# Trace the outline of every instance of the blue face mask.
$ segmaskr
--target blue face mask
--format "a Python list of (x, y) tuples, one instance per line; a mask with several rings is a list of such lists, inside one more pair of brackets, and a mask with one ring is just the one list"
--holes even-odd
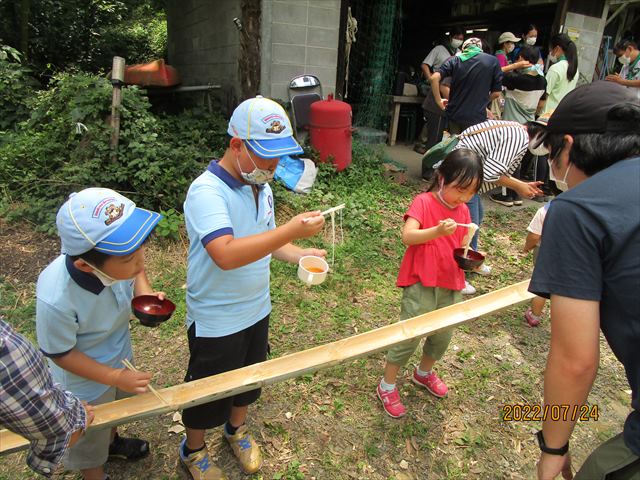
[(243, 141), (243, 145), (248, 156), (253, 164), (255, 168), (250, 172), (245, 172), (241, 169), (238, 158), (236, 158), (240, 172), (240, 174), (244, 181), (247, 183), (255, 185), (259, 185), (267, 183), (272, 180), (275, 174), (275, 170), (271, 171), (267, 169), (260, 169), (255, 163), (253, 159), (244, 142)]
[(538, 75), (543, 76), (544, 76), (544, 71), (542, 65), (536, 63), (536, 64), (533, 65), (524, 69), (525, 72), (535, 71)]

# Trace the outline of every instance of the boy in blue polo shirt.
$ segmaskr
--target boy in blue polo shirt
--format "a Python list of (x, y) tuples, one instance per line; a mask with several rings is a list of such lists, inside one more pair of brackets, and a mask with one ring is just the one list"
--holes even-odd
[[(89, 188), (71, 195), (57, 213), (57, 226), (63, 253), (42, 271), (37, 281), (36, 327), (38, 341), (42, 352), (48, 357), (54, 380), (81, 399), (93, 405), (109, 402), (133, 394), (145, 392), (152, 375), (148, 373), (131, 371), (123, 367), (122, 360), (132, 360), (132, 353), (129, 326), (131, 311), (130, 303), (134, 295), (153, 294), (162, 297), (163, 293), (153, 293), (144, 270), (144, 242), (161, 218), (160, 214), (139, 208), (130, 200), (112, 190), (101, 188)], [(110, 478), (104, 473), (103, 466), (109, 456), (137, 459), (147, 455), (150, 448), (145, 440), (118, 437), (115, 429), (90, 430), (62, 459), (66, 469), (81, 470), (84, 480), (102, 480)]]
[[(269, 282), (271, 256), (295, 264), (304, 255), (326, 255), (325, 250), (303, 249), (292, 244), (293, 240), (312, 236), (322, 229), (325, 220), (319, 211), (300, 214), (276, 229), (273, 196), (268, 182), (272, 179), (281, 155), (298, 154), (304, 152), (294, 139), (290, 121), (281, 106), (269, 99), (258, 97), (242, 102), (234, 111), (228, 127), (229, 145), (221, 160), (211, 162), (206, 171), (193, 182), (189, 189), (184, 206), (185, 220), (190, 242), (187, 277), (187, 321), (190, 358), (185, 381), (195, 380), (266, 360), (269, 316), (271, 309)], [(260, 397), (260, 388), (228, 398), (184, 410), (182, 418), (188, 434), (179, 448), (182, 464), (196, 480), (215, 480), (227, 478), (210, 460), (204, 440), (205, 430), (224, 424), (224, 433), (245, 473), (257, 472), (262, 464), (261, 452), (245, 425), (248, 407)]]

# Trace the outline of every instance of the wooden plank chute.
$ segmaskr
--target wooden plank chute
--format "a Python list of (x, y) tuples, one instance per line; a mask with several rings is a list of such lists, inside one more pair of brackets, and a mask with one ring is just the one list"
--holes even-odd
[[(424, 336), (464, 323), (487, 314), (493, 313), (526, 301), (534, 297), (528, 290), (529, 279), (510, 286), (469, 300), (383, 327), (323, 345), (231, 371), (158, 390), (167, 404), (162, 403), (153, 394), (148, 393), (96, 406), (94, 423), (88, 428), (109, 427), (209, 402), (296, 377), (387, 349), (391, 346), (413, 338)], [(3, 429), (0, 433), (0, 453), (8, 453), (20, 450), (28, 446), (28, 441), (22, 437)]]

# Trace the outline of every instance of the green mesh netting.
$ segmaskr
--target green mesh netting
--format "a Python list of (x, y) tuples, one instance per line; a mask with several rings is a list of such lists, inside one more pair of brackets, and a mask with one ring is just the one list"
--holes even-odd
[(357, 42), (352, 46), (349, 69), (349, 101), (354, 107), (354, 125), (386, 130), (389, 122), (389, 96), (392, 92), (401, 37), (401, 25), (398, 13), (400, 0), (352, 0), (350, 4), (352, 9), (352, 13), (358, 22)]

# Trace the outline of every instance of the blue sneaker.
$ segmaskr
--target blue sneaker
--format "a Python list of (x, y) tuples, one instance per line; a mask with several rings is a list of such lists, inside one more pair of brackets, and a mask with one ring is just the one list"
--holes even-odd
[(179, 449), (180, 464), (188, 471), (193, 480), (227, 480), (227, 476), (215, 464), (211, 462), (206, 446), (201, 450), (193, 453), (185, 457), (183, 453), (186, 440), (186, 436), (180, 444)]

